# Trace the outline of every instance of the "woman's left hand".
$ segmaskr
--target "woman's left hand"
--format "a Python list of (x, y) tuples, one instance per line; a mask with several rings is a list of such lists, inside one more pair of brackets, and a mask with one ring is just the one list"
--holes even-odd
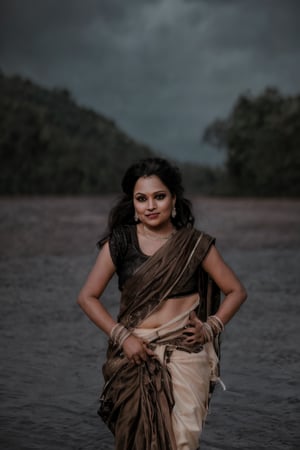
[(187, 336), (185, 340), (186, 344), (194, 344), (198, 343), (203, 344), (205, 340), (203, 333), (203, 322), (199, 319), (194, 311), (190, 313), (189, 320), (189, 321), (185, 328), (185, 330), (183, 334)]

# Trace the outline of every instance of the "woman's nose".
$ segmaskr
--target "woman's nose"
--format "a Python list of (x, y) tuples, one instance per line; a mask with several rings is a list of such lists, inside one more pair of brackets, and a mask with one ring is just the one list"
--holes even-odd
[(155, 209), (155, 203), (154, 199), (149, 198), (148, 201), (148, 209), (151, 210)]

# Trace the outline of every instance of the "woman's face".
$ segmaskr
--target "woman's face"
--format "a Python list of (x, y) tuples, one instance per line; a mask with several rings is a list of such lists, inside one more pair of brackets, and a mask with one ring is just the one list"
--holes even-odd
[(152, 176), (140, 177), (137, 181), (134, 188), (133, 197), (134, 207), (137, 215), (140, 221), (147, 226), (152, 227), (160, 227), (170, 223), (171, 219), (171, 213), (176, 201), (176, 196), (173, 197), (166, 185), (155, 175), (150, 175)]

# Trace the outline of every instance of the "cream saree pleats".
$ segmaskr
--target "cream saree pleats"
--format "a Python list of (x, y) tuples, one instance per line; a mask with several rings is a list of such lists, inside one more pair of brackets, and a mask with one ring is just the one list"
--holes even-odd
[(195, 353), (189, 352), (179, 349), (175, 345), (163, 344), (164, 340), (182, 333), (189, 317), (190, 312), (197, 308), (197, 303), (192, 308), (169, 322), (160, 327), (150, 329), (138, 328), (134, 330), (134, 334), (142, 338), (149, 343), (155, 342), (154, 350), (162, 365), (167, 367), (172, 379), (172, 387), (174, 402), (174, 406), (171, 413), (172, 426), (174, 433), (176, 444), (176, 450), (195, 450), (199, 448), (199, 439), (204, 421), (207, 415), (210, 383), (210, 366), (208, 356), (205, 347), (199, 352)]

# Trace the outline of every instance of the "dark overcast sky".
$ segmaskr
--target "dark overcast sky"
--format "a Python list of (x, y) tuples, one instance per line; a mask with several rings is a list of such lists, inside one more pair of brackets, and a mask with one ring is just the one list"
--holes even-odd
[(203, 128), (216, 117), (225, 117), (239, 94), (249, 89), (255, 94), (260, 92), (268, 85), (276, 86), (284, 93), (300, 93), (300, 21), (300, 1), (295, 0), (55, 0), (0, 0), (0, 68), (7, 74), (17, 73), (29, 77), (45, 86), (68, 87), (79, 103), (90, 107), (114, 119), (120, 127), (132, 136), (168, 156), (207, 163), (218, 163), (223, 155), (200, 145)]

